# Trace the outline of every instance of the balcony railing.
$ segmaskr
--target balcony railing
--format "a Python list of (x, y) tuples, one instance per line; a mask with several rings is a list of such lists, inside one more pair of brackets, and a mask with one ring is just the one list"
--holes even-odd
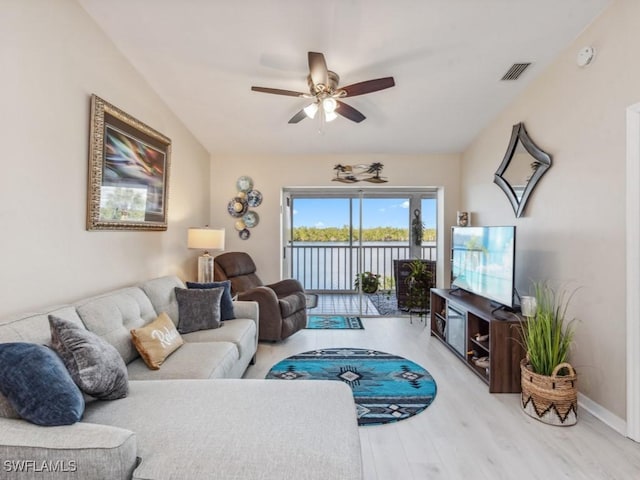
[[(324, 292), (353, 292), (355, 276), (358, 271), (368, 271), (382, 276), (383, 289), (392, 289), (394, 285), (393, 260), (412, 259), (409, 245), (370, 244), (361, 246), (327, 243), (322, 244), (316, 243), (306, 244), (302, 242), (287, 246), (287, 253), (291, 266), (291, 276), (301, 282), (307, 291)], [(424, 243), (421, 247), (421, 259), (436, 260), (436, 245)]]

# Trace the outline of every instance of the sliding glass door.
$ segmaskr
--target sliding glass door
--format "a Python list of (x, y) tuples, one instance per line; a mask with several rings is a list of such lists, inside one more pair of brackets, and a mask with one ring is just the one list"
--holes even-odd
[[(284, 191), (285, 205), (283, 212), (284, 235), (283, 268), (285, 275), (300, 280), (307, 291), (317, 293), (325, 300), (323, 313), (371, 315), (400, 313), (393, 305), (395, 287), (394, 260), (417, 258), (435, 258), (435, 191), (398, 191), (377, 189), (341, 189), (292, 189)], [(411, 222), (418, 222), (422, 239), (416, 240), (416, 231)]]
[(299, 280), (308, 292), (341, 292), (352, 291), (353, 286), (352, 278), (356, 271), (355, 252), (354, 248), (357, 244), (357, 232), (354, 231), (352, 213), (352, 199), (347, 197), (308, 196), (291, 196), (291, 228), (285, 251), (286, 271), (288, 275)]

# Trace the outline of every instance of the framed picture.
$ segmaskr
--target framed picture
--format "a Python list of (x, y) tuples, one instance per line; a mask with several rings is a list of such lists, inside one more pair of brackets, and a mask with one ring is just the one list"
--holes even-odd
[(170, 139), (95, 95), (91, 96), (91, 118), (88, 193), (87, 230), (166, 230), (171, 144)]

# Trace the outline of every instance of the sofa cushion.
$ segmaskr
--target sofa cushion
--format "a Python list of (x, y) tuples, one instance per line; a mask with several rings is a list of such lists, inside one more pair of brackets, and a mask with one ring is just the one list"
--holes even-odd
[(53, 350), (41, 345), (30, 343), (17, 342), (0, 344), (0, 392), (5, 395), (20, 417), (33, 423), (46, 426), (69, 425), (79, 421), (83, 414), (85, 405), (82, 393), (73, 381), (62, 361)]
[(139, 356), (131, 340), (130, 330), (144, 326), (154, 320), (158, 316), (149, 299), (141, 289), (136, 287), (130, 287), (111, 292), (106, 294), (81, 301), (76, 305), (78, 313), (82, 321), (88, 329), (104, 339), (116, 348), (127, 364)]
[(142, 360), (138, 359), (127, 365), (130, 380), (195, 379), (225, 378), (232, 372), (239, 358), (239, 352), (235, 345), (229, 342), (195, 343), (186, 342), (181, 348), (175, 351), (159, 370), (151, 370), (147, 368)]
[(134, 478), (157, 479), (184, 478), (314, 480), (340, 479), (345, 480), (362, 479), (361, 445), (351, 389), (342, 382), (317, 380), (293, 382), (266, 380), (226, 379), (218, 381), (180, 380), (160, 382), (131, 381), (131, 395), (116, 402), (95, 402), (87, 407), (86, 420), (93, 423), (106, 423), (136, 431), (141, 462), (134, 474)]
[(175, 291), (179, 309), (179, 316), (178, 331), (181, 333), (188, 333), (200, 330), (216, 328), (220, 326), (221, 319), (220, 302), (224, 289), (223, 287), (208, 289), (183, 289), (176, 286)]
[[(11, 419), (0, 419), (0, 460), (0, 478), (8, 480), (40, 480), (51, 479), (84, 480), (93, 479), (130, 480), (138, 463), (137, 452), (136, 434), (129, 429), (91, 423), (82, 421), (71, 425), (44, 428), (21, 420)], [(22, 464), (23, 469), (15, 468), (9, 470), (8, 465)], [(89, 404), (106, 404), (119, 402), (102, 402), (94, 401)]]
[(176, 329), (173, 323), (166, 313), (163, 312), (152, 322), (144, 327), (130, 330), (132, 341), (148, 368), (155, 370), (159, 369), (168, 356), (183, 345), (184, 341)]
[(256, 350), (257, 326), (255, 321), (246, 319), (238, 319), (228, 322), (223, 322), (221, 328), (197, 331), (183, 335), (183, 339), (187, 342), (215, 342), (222, 341), (234, 343), (238, 349), (241, 357), (245, 355), (253, 356)]
[(85, 394), (104, 400), (111, 400), (121, 398), (127, 395), (128, 389), (128, 382), (126, 366), (121, 356), (115, 348), (97, 335), (71, 322), (59, 318), (54, 315), (49, 315), (52, 348), (56, 351), (61, 358), (75, 383)]
[(194, 289), (207, 289), (223, 287), (224, 289), (220, 302), (221, 318), (222, 321), (234, 319), (235, 318), (233, 301), (231, 293), (231, 282), (228, 280), (218, 282), (201, 283), (193, 282), (186, 282), (187, 288)]
[(44, 345), (49, 345), (51, 340), (51, 336), (48, 318), (49, 313), (58, 317), (72, 322), (80, 326), (84, 325), (73, 306), (65, 306), (49, 309), (40, 313), (21, 314), (0, 319), (0, 342), (21, 342), (34, 343)]
[(185, 284), (176, 275), (171, 275), (152, 279), (141, 283), (140, 287), (145, 293), (150, 300), (154, 308), (157, 313), (166, 312), (177, 327), (179, 320), (179, 312), (174, 287), (185, 288)]

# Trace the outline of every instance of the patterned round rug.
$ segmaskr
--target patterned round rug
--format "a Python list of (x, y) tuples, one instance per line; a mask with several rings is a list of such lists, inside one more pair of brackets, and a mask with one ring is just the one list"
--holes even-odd
[(436, 396), (436, 383), (427, 370), (415, 363), (402, 357), (379, 351), (355, 348), (337, 348), (310, 351), (291, 356), (273, 366), (265, 378), (270, 379), (295, 380), (303, 379), (314, 380), (336, 380), (343, 381), (351, 387), (356, 405), (359, 426), (390, 423), (408, 418), (426, 409)]

